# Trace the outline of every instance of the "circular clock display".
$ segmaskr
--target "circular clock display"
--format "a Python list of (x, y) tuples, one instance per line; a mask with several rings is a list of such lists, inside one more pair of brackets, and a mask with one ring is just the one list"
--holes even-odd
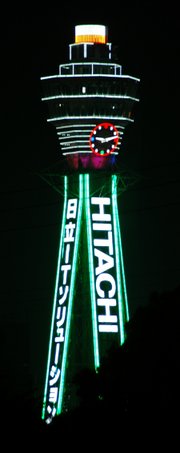
[(89, 140), (91, 150), (96, 154), (103, 156), (107, 156), (112, 152), (114, 151), (118, 144), (119, 140), (119, 133), (115, 126), (113, 124), (106, 122), (99, 124), (92, 130)]

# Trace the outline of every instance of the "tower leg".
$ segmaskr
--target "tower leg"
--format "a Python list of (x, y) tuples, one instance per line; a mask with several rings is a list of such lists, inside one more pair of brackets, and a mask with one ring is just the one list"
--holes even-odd
[[(92, 333), (89, 337), (90, 344), (82, 340), (83, 336), (78, 338), (78, 351), (85, 349), (84, 358), (92, 351), (92, 366), (97, 370), (101, 363), (102, 358), (107, 354), (112, 344), (123, 344), (125, 337), (125, 324), (128, 319), (128, 308), (122, 250), (117, 198), (117, 175), (103, 176), (99, 185), (99, 177), (89, 174), (79, 175), (64, 177), (64, 201), (56, 279), (49, 348), (42, 417), (49, 423), (55, 415), (62, 413), (64, 403), (67, 374), (67, 364), (71, 356), (70, 351), (73, 343), (72, 332), (78, 337), (78, 323), (73, 330), (72, 328), (78, 309), (84, 320), (84, 330), (88, 326), (87, 313), (90, 320)], [(80, 271), (82, 276), (79, 291), (78, 302), (76, 292)], [(84, 234), (86, 236), (85, 245), (86, 251), (82, 247), (81, 240)], [(87, 365), (83, 361), (82, 368)], [(89, 286), (89, 293), (87, 289), (87, 281)]]

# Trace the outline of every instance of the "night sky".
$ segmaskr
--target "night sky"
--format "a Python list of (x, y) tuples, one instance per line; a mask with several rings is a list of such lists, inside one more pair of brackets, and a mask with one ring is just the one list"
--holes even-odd
[(176, 288), (180, 284), (179, 243), (180, 224), (179, 205), (180, 200), (179, 179), (179, 72), (180, 39), (179, 34), (179, 16), (176, 10), (170, 10), (165, 5), (159, 10), (153, 8), (153, 2), (147, 2), (144, 8), (137, 1), (132, 6), (118, 6), (118, 14), (115, 6), (111, 10), (91, 2), (90, 11), (85, 14), (75, 1), (75, 7), (46, 8), (14, 11), (2, 13), (1, 64), (2, 83), (1, 88), (1, 160), (1, 287), (0, 291), (1, 299), (0, 312), (2, 357), (1, 382), (9, 398), (20, 397), (31, 393), (41, 399), (44, 383), (50, 324), (62, 210), (60, 196), (36, 174), (58, 161), (59, 147), (55, 130), (46, 122), (47, 112), (41, 100), (42, 93), (40, 76), (58, 74), (58, 66), (68, 60), (68, 44), (74, 42), (74, 28), (76, 24), (95, 23), (108, 25), (109, 41), (118, 46), (119, 62), (123, 68), (123, 73), (141, 78), (138, 96), (141, 100), (134, 108), (134, 124), (127, 127), (121, 150), (122, 168), (137, 182), (128, 188), (119, 200), (123, 247), (130, 315), (140, 306), (148, 303), (150, 295), (155, 291), (160, 292)]

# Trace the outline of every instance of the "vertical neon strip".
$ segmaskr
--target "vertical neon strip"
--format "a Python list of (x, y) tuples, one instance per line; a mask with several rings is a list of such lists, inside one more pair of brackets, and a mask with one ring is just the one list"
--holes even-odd
[(121, 265), (123, 281), (124, 293), (125, 302), (126, 314), (126, 318), (128, 322), (129, 320), (129, 313), (128, 300), (127, 296), (126, 281), (125, 277), (124, 264), (122, 248), (121, 233), (120, 229), (119, 218), (118, 218), (119, 240), (120, 251), (121, 259)]
[[(123, 253), (121, 235), (121, 231), (120, 224), (119, 215), (117, 215), (117, 224), (118, 232), (119, 246), (121, 263), (121, 267), (123, 282), (124, 296), (125, 302), (126, 316), (126, 320), (129, 321), (129, 311), (127, 293), (126, 282), (125, 275), (124, 264)], [(115, 188), (117, 194), (117, 175), (116, 177), (116, 181)], [(117, 196), (116, 198), (116, 205), (117, 203)], [(117, 207), (117, 213), (118, 211), (118, 205)]]
[(42, 419), (46, 418), (45, 417), (46, 404), (47, 396), (48, 381), (50, 365), (53, 334), (54, 325), (55, 317), (56, 304), (58, 288), (58, 281), (59, 277), (60, 263), (62, 251), (63, 237), (66, 219), (67, 199), (67, 176), (64, 176), (64, 204), (63, 208), (62, 225), (61, 229), (59, 246), (58, 259), (56, 278), (55, 285), (54, 297), (53, 306), (52, 319), (51, 324), (50, 337), (48, 355), (47, 369), (46, 376), (44, 393), (43, 404), (42, 415)]
[(57, 408), (57, 414), (60, 414), (62, 410), (63, 398), (65, 382), (65, 376), (67, 361), (68, 348), (69, 340), (70, 328), (73, 303), (74, 293), (75, 279), (77, 267), (77, 260), (79, 244), (80, 233), (82, 216), (83, 198), (83, 176), (79, 174), (79, 202), (77, 219), (76, 234), (75, 239), (73, 259), (72, 266), (72, 271), (70, 284), (69, 295), (69, 299), (67, 315), (66, 329), (64, 346), (64, 350), (62, 360), (61, 376), (59, 390), (59, 394)]
[(98, 334), (97, 329), (97, 323), (96, 302), (95, 291), (94, 268), (93, 256), (92, 237), (91, 220), (90, 213), (90, 199), (89, 180), (89, 176), (87, 173), (85, 176), (84, 174), (85, 190), (85, 199), (86, 221), (87, 232), (88, 250), (89, 267), (90, 285), (91, 304), (92, 318), (93, 337), (94, 357), (94, 362), (96, 370), (98, 368), (100, 364), (99, 355)]
[(119, 247), (118, 226), (118, 217), (117, 196), (117, 180), (116, 175), (112, 175), (112, 203), (113, 221), (114, 237), (115, 251), (116, 271), (117, 281), (116, 279), (117, 287), (118, 298), (119, 314), (120, 336), (120, 344), (124, 344), (123, 343), (125, 339), (124, 325), (123, 306), (124, 300), (123, 295), (123, 291), (121, 277), (121, 259)]

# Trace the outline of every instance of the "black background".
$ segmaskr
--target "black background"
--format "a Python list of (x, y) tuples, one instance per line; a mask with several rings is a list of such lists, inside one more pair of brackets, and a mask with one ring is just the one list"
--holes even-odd
[(2, 349), (1, 372), (2, 387), (9, 398), (21, 398), (31, 393), (41, 400), (44, 383), (55, 279), (61, 217), (61, 197), (38, 177), (37, 173), (58, 160), (59, 148), (55, 131), (46, 121), (47, 112), (41, 100), (42, 94), (40, 76), (58, 74), (58, 66), (68, 60), (68, 44), (74, 42), (74, 28), (76, 24), (95, 23), (108, 25), (109, 41), (119, 48), (119, 62), (123, 68), (123, 73), (141, 78), (138, 95), (140, 99), (134, 110), (135, 123), (127, 128), (121, 150), (121, 165), (137, 180), (119, 199), (121, 226), (130, 315), (140, 306), (148, 303), (150, 294), (176, 288), (179, 283), (179, 236), (180, 230), (179, 193), (179, 61), (180, 47), (178, 14), (173, 4), (156, 8), (152, 2), (145, 2), (145, 7), (136, 2), (129, 7), (119, 3), (106, 7), (92, 2), (83, 9), (78, 2), (55, 8), (24, 7), (7, 10), (2, 13), (1, 60), (1, 206), (1, 293), (1, 343)]

